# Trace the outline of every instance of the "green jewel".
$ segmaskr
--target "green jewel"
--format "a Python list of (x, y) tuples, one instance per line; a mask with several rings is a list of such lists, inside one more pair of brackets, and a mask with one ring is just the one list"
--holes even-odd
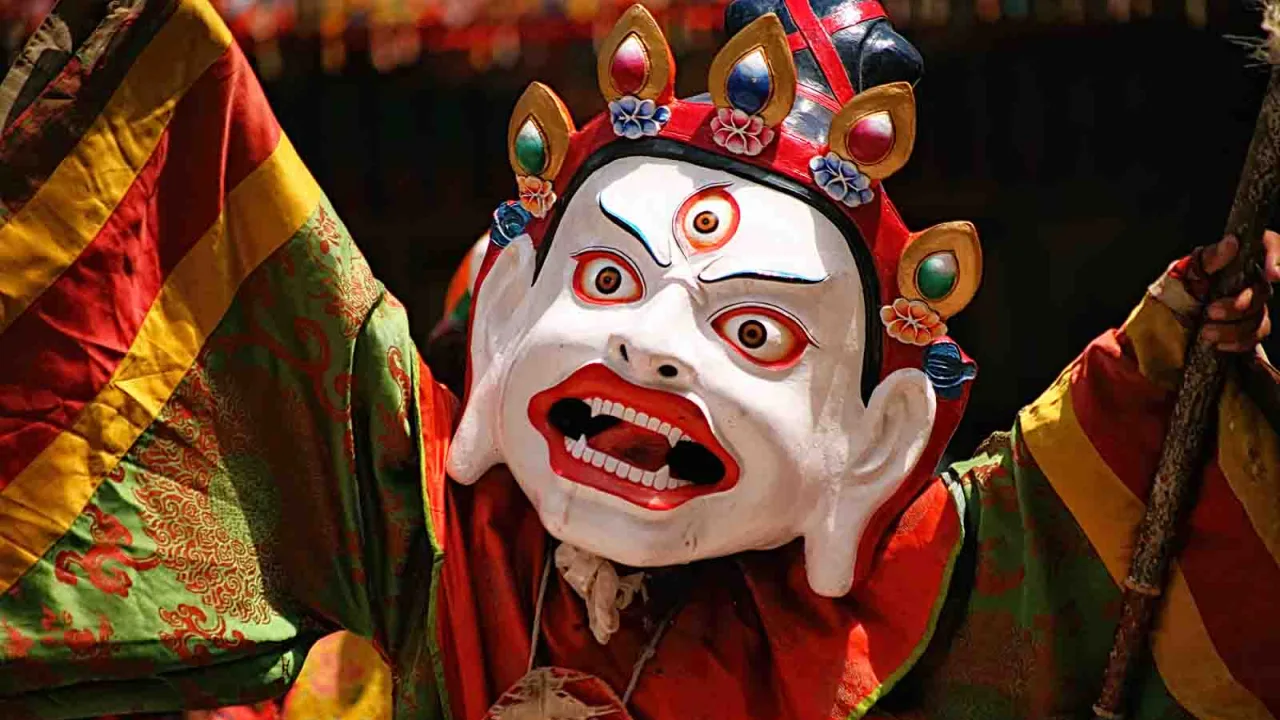
[(950, 252), (939, 252), (929, 256), (918, 266), (916, 274), (916, 284), (919, 291), (925, 299), (935, 301), (946, 297), (955, 287), (958, 275), (958, 268), (955, 255)]
[(547, 160), (547, 152), (545, 139), (538, 125), (533, 119), (529, 118), (523, 124), (517, 134), (515, 141), (515, 152), (517, 160), (527, 173), (531, 175), (538, 175), (545, 169)]

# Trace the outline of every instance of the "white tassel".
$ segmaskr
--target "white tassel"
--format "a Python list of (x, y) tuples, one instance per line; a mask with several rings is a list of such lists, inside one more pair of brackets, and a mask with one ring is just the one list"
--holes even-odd
[(611, 562), (603, 558), (563, 542), (555, 551), (555, 564), (566, 581), (586, 603), (590, 628), (598, 643), (605, 644), (620, 627), (620, 611), (630, 605), (636, 593), (642, 590), (643, 574), (637, 573), (620, 578)]

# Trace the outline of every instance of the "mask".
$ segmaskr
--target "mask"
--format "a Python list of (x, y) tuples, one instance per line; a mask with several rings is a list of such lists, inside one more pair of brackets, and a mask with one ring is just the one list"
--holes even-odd
[[(843, 594), (851, 583), (857, 542), (872, 512), (895, 491), (916, 463), (932, 430), (936, 399), (924, 372), (903, 368), (884, 380), (864, 405), (860, 384), (867, 330), (860, 272), (840, 229), (806, 202), (722, 171), (673, 160), (626, 156), (595, 170), (570, 199), (537, 279), (533, 280), (534, 252), (525, 238), (503, 251), (478, 297), (472, 344), (498, 347), (489, 363), (474, 351), (472, 369), (486, 388), (468, 405), (449, 464), (456, 480), (473, 481), (494, 463), (506, 463), (552, 536), (617, 562), (640, 567), (671, 565), (778, 546), (804, 536), (811, 582), (819, 593)], [(489, 446), (468, 448), (467, 438)]]
[[(516, 108), (509, 135), (512, 164), (520, 176), (521, 206), (506, 205), (495, 217), (490, 254), (476, 296), (470, 334), (470, 395), (449, 455), (449, 473), (460, 483), (474, 483), (494, 465), (505, 464), (553, 537), (622, 564), (638, 567), (666, 566), (772, 548), (803, 538), (809, 585), (822, 596), (845, 595), (883, 527), (928, 475), (964, 404), (946, 385), (944, 433), (938, 433), (940, 378), (965, 363), (959, 352), (929, 373), (929, 354), (945, 327), (918, 287), (885, 305), (884, 257), (914, 254), (911, 267), (950, 267), (966, 279), (943, 288), (947, 310), (964, 306), (975, 288), (976, 237), (962, 230), (908, 237), (875, 181), (905, 162), (914, 128), (909, 85), (861, 96), (828, 121), (844, 141), (827, 146), (791, 133), (778, 123), (795, 101), (795, 70), (780, 22), (768, 14), (738, 34), (712, 65), (712, 104), (670, 99), (673, 64), (653, 18), (636, 6), (605, 41), (600, 76), (612, 113), (577, 132), (561, 102), (543, 86), (534, 85)], [(762, 72), (769, 93), (745, 114)], [(843, 157), (873, 152), (877, 160), (859, 166)], [(776, 133), (779, 147), (767, 161), (762, 154)], [(563, 198), (554, 191), (560, 178), (572, 178)], [(613, 143), (629, 143), (634, 152), (608, 152)], [(640, 95), (616, 97), (623, 82)]]

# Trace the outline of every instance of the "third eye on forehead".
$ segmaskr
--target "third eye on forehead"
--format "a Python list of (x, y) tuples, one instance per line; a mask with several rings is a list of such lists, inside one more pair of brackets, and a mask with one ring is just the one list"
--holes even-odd
[(672, 233), (681, 251), (691, 259), (701, 255), (708, 255), (729, 245), (737, 235), (741, 224), (742, 212), (737, 200), (730, 191), (730, 183), (719, 182), (703, 186), (684, 199), (672, 220)]

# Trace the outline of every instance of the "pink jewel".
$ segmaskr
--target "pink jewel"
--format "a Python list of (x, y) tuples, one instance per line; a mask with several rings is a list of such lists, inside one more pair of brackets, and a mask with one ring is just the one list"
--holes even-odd
[(616, 90), (625, 95), (636, 94), (644, 85), (649, 75), (649, 60), (644, 45), (635, 33), (627, 36), (615, 51), (610, 67), (611, 79)]
[(887, 112), (878, 112), (859, 119), (848, 132), (846, 143), (853, 160), (859, 165), (868, 165), (876, 163), (884, 159), (892, 149), (895, 137), (892, 119)]

